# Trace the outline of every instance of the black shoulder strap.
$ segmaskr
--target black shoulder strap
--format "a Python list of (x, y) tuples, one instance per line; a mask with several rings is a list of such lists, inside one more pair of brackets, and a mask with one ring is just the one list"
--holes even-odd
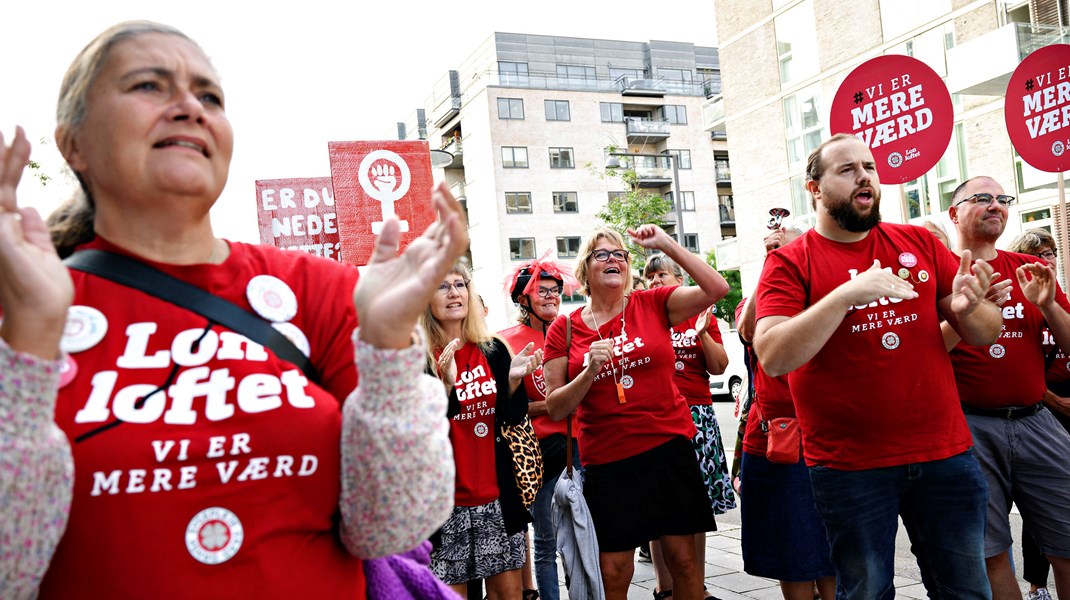
[(95, 275), (143, 292), (205, 317), (270, 349), (280, 358), (299, 367), (310, 380), (319, 384), (319, 376), (311, 362), (287, 337), (271, 326), (269, 322), (226, 300), (141, 262), (122, 255), (100, 250), (82, 250), (73, 254), (63, 261), (67, 267)]
[[(573, 471), (572, 450), (573, 439), (572, 426), (572, 416), (570, 413), (566, 418), (567, 425), (566, 432), (566, 469), (567, 475), (571, 480)], [(566, 384), (570, 381), (568, 360), (571, 344), (572, 333), (571, 314), (563, 316), (565, 323), (565, 376)]]

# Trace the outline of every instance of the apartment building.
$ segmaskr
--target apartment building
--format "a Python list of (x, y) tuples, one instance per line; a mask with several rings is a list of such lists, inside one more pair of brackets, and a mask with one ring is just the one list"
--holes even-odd
[[(491, 324), (504, 325), (512, 316), (512, 306), (501, 291), (502, 281), (519, 263), (546, 253), (565, 262), (575, 259), (583, 238), (601, 223), (596, 216), (611, 198), (626, 191), (625, 184), (605, 168), (611, 157), (636, 171), (639, 187), (672, 200), (675, 208), (666, 215), (667, 229), (693, 251), (704, 254), (735, 231), (730, 168), (724, 135), (704, 128), (703, 107), (707, 99), (721, 92), (717, 49), (670, 41), (635, 42), (495, 32), (459, 65), (434, 84), (430, 99), (396, 127), (398, 139), (427, 139), (444, 163), (437, 173), (466, 204), (471, 228), (471, 257), (479, 289), (490, 310)], [(679, 200), (683, 223), (677, 223), (675, 205)], [(565, 302), (582, 302), (578, 295)]]
[(805, 161), (811, 150), (830, 135), (828, 122), (831, 102), (839, 85), (855, 67), (873, 57), (888, 54), (909, 55), (926, 63), (944, 79), (952, 96), (956, 121), (951, 142), (940, 162), (923, 177), (901, 185), (883, 186), (881, 211), (885, 221), (918, 223), (928, 220), (940, 222), (954, 235), (947, 214), (951, 193), (965, 178), (990, 174), (1018, 199), (1001, 242), (1003, 246), (1024, 229), (1041, 226), (1055, 232), (1056, 175), (1036, 171), (1018, 157), (1007, 136), (1003, 110), (1007, 81), (1021, 59), (1040, 46), (1067, 42), (1066, 0), (772, 0), (737, 2), (715, 2), (724, 92), (708, 100), (704, 111), (707, 129), (726, 135), (733, 159), (733, 185), (739, 237), (720, 243), (721, 266), (739, 265), (745, 290), (754, 289), (765, 253), (761, 244), (772, 207), (790, 208), (797, 224), (811, 227), (814, 217), (804, 185)]

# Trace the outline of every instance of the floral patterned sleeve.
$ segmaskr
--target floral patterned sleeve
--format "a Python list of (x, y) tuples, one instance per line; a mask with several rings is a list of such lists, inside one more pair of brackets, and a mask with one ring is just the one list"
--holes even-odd
[(14, 351), (0, 338), (0, 598), (33, 598), (67, 524), (73, 488), (73, 462), (67, 438), (54, 423), (54, 412), (61, 361), (49, 361)]
[(455, 469), (446, 416), (447, 399), (440, 381), (425, 373), (426, 347), (423, 339), (404, 350), (379, 350), (359, 340), (354, 332), (355, 355), (360, 377), (359, 385), (346, 401), (343, 408), (341, 495), (342, 540), (351, 553), (362, 558), (375, 558), (408, 551), (426, 539), (446, 521), (452, 511), (454, 498)]

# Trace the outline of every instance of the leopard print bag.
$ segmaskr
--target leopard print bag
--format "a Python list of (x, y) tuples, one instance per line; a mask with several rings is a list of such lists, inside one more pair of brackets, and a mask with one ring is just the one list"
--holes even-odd
[(538, 440), (529, 418), (525, 415), (522, 422), (517, 425), (503, 424), (502, 432), (508, 442), (512, 457), (515, 480), (523, 504), (526, 509), (530, 509), (535, 500), (536, 495), (543, 484), (543, 461)]

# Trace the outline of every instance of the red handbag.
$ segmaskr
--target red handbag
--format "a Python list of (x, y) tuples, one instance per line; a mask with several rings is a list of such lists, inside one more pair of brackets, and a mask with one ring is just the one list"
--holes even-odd
[(771, 462), (779, 464), (795, 464), (800, 460), (801, 452), (801, 435), (797, 419), (784, 417), (761, 422), (763, 429), (767, 434), (767, 441), (766, 458)]

